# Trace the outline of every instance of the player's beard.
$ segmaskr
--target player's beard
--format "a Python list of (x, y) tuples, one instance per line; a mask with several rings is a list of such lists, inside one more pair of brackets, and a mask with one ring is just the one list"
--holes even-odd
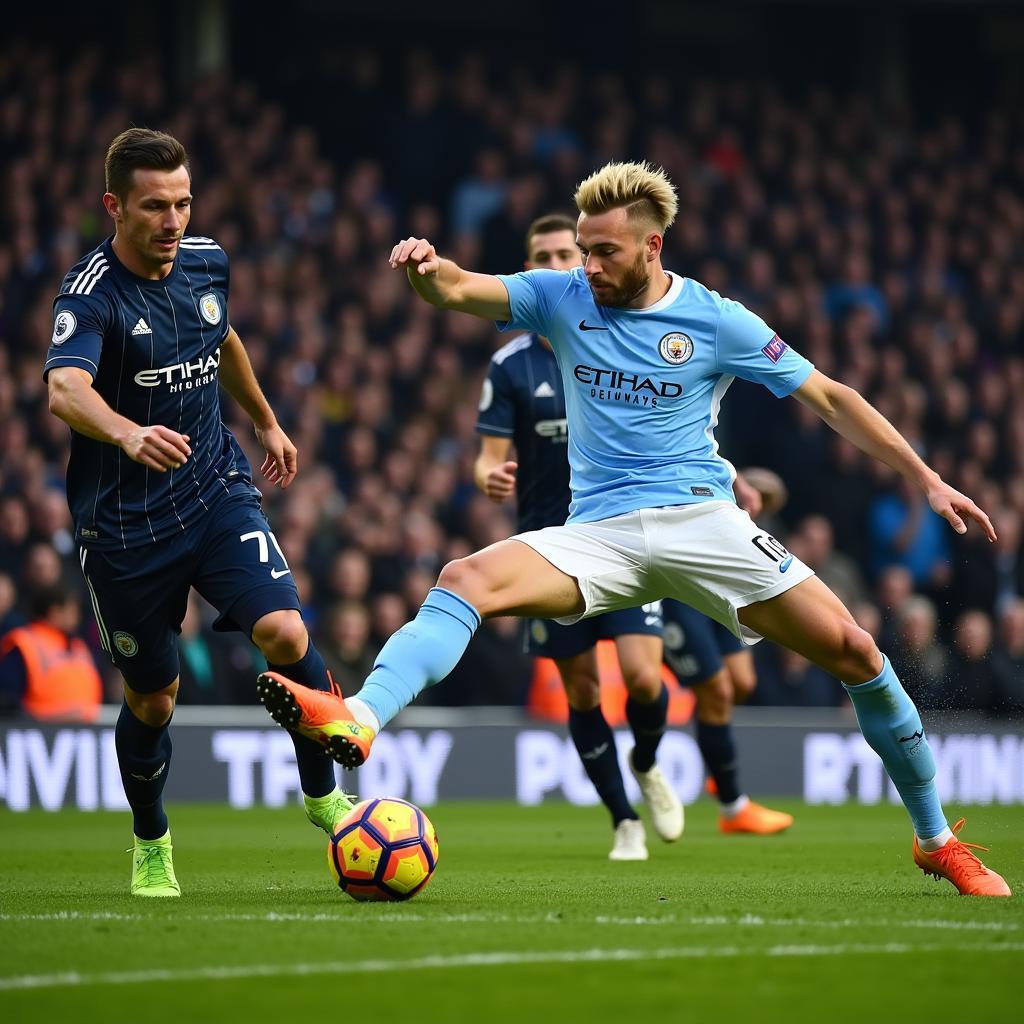
[(617, 308), (627, 307), (647, 288), (649, 281), (646, 271), (646, 263), (643, 252), (639, 252), (634, 262), (624, 270), (621, 281), (617, 287), (607, 290), (602, 298), (598, 298), (597, 293), (592, 291), (596, 302), (600, 305)]

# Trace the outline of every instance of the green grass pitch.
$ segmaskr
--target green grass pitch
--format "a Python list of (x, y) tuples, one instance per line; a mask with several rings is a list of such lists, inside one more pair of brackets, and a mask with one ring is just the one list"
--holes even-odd
[[(798, 816), (789, 834), (767, 838), (719, 836), (712, 806), (705, 801), (688, 809), (687, 834), (671, 847), (653, 841), (647, 864), (614, 864), (605, 859), (611, 835), (603, 809), (450, 803), (429, 809), (440, 838), (440, 867), (428, 889), (407, 904), (357, 904), (332, 886), (322, 841), (297, 808), (240, 812), (201, 806), (171, 807), (176, 869), (185, 895), (178, 901), (139, 901), (128, 897), (130, 825), (123, 814), (0, 814), (0, 1016), (5, 1022), (150, 1020), (169, 1021), (515, 1021), (520, 1022), (633, 1020), (705, 1022), (902, 1021), (950, 1014), (994, 1022), (1017, 1015), (1024, 958), (1024, 900), (960, 899), (950, 885), (925, 878), (910, 862), (910, 831), (900, 807), (786, 807)], [(1024, 816), (1018, 807), (973, 808), (965, 837), (993, 847), (986, 859), (1024, 894)]]

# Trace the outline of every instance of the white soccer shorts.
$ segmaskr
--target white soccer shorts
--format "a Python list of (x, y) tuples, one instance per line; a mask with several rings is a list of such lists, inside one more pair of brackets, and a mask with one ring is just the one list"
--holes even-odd
[(564, 573), (576, 579), (586, 604), (583, 613), (555, 620), (565, 625), (613, 610), (673, 597), (722, 623), (749, 646), (763, 638), (739, 623), (738, 611), (745, 606), (775, 597), (814, 575), (813, 571), (749, 518), (748, 514), (731, 502), (720, 500), (686, 505), (643, 509), (596, 522), (552, 527), (517, 535), (513, 538), (531, 547)]

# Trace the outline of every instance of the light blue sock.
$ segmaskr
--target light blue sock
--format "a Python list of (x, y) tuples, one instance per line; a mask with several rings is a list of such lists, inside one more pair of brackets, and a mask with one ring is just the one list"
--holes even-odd
[(382, 728), (425, 688), (442, 680), (452, 671), (461, 658), (481, 621), (480, 615), (472, 605), (451, 591), (437, 587), (430, 590), (416, 617), (393, 634), (378, 654), (374, 666), (358, 696), (376, 716)]
[(913, 823), (916, 835), (923, 840), (935, 837), (948, 827), (934, 782), (935, 764), (917, 709), (903, 688), (887, 657), (883, 656), (883, 667), (879, 675), (868, 682), (858, 685), (843, 684), (851, 698), (861, 730), (868, 743), (879, 756), (900, 795)]

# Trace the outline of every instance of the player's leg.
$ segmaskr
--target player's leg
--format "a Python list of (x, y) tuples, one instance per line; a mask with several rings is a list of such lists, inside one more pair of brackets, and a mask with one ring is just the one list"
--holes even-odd
[(270, 671), (260, 676), (259, 690), (264, 703), (279, 701), (278, 714), (290, 728), (307, 818), (330, 834), (336, 823), (352, 805), (337, 788), (333, 764), (320, 743), (292, 727), (296, 709), (285, 686), (276, 684), (276, 678), (298, 681), (313, 700), (333, 692), (331, 677), (302, 620), (299, 600), (291, 572), (259, 505), (247, 490), (238, 489), (218, 505), (196, 547), (195, 587), (221, 613), (213, 628), (220, 631), (237, 630), (249, 636), (266, 658)]
[(398, 630), (383, 647), (364, 686), (353, 699), (333, 698), (336, 714), (330, 735), (325, 730), (322, 741), (338, 762), (349, 768), (363, 763), (376, 732), (427, 687), (443, 679), (458, 662), (484, 616), (513, 615), (555, 618), (567, 623), (611, 607), (620, 607), (648, 599), (641, 595), (647, 581), (644, 561), (639, 554), (645, 544), (639, 516), (625, 516), (606, 524), (548, 528), (506, 540), (445, 566), (414, 620)]
[(626, 714), (634, 739), (634, 745), (629, 755), (629, 764), (649, 811), (654, 830), (664, 842), (676, 841), (683, 833), (685, 822), (684, 806), (656, 762), (657, 749), (666, 730), (669, 699), (668, 689), (662, 677), (663, 623), (660, 602), (653, 602), (638, 608), (609, 613), (604, 619), (610, 621), (622, 674), (627, 690)]
[(414, 619), (396, 632), (384, 645), (361, 691), (346, 702), (354, 717), (376, 733), (425, 688), (444, 679), (458, 663), (483, 618), (495, 615), (527, 615), (540, 618), (557, 618), (583, 611), (583, 600), (576, 581), (529, 546), (511, 538), (447, 564)]
[[(723, 671), (725, 682), (722, 695), (726, 702), (722, 709), (726, 713), (725, 725), (734, 765), (738, 764), (732, 722), (734, 705), (745, 702), (756, 687), (756, 669), (751, 651), (725, 627), (711, 620), (714, 641), (724, 664)], [(730, 804), (720, 797), (721, 812), (719, 830), (726, 834), (735, 833), (774, 834), (788, 829), (793, 823), (792, 815), (766, 807), (753, 801), (744, 793), (740, 792), (737, 779), (736, 785), (737, 799)]]
[(125, 794), (133, 816), (134, 847), (131, 893), (140, 896), (179, 896), (180, 889), (173, 871), (170, 831), (162, 797), (170, 769), (172, 749), (169, 727), (177, 696), (179, 664), (174, 629), (184, 616), (188, 584), (175, 569), (178, 554), (171, 543), (140, 550), (107, 552), (82, 550), (80, 557), (102, 643), (124, 679), (124, 700), (115, 727), (115, 749)]
[[(299, 612), (288, 607), (263, 614), (252, 627), (251, 637), (268, 662), (268, 673), (261, 675), (258, 682), (258, 690), (265, 705), (277, 698), (289, 704), (280, 709), (282, 714), (294, 716), (295, 706), (290, 699), (290, 692), (283, 681), (292, 680), (314, 691), (333, 694), (340, 692), (307, 630)], [(336, 824), (351, 808), (352, 802), (337, 786), (333, 763), (320, 743), (295, 729), (290, 731), (295, 753), (305, 811), (310, 821), (330, 835)]]
[(562, 634), (585, 631), (590, 644), (584, 651), (565, 657), (554, 657), (563, 683), (569, 705), (568, 722), (569, 732), (587, 775), (612, 818), (616, 838), (608, 857), (613, 860), (647, 860), (647, 851), (643, 828), (638, 815), (628, 800), (618, 758), (614, 734), (602, 711), (599, 672), (590, 621), (566, 627), (549, 622), (549, 646), (570, 638)]
[(842, 680), (854, 706), (864, 737), (877, 753), (901, 796), (915, 827), (914, 857), (921, 869), (948, 878), (962, 893), (995, 896), (1011, 894), (1002, 877), (987, 869), (948, 827), (934, 782), (935, 765), (918, 711), (902, 686), (888, 659), (879, 651), (872, 637), (859, 627), (841, 601), (815, 576), (783, 593), (740, 609), (739, 620), (747, 628), (794, 650)]

